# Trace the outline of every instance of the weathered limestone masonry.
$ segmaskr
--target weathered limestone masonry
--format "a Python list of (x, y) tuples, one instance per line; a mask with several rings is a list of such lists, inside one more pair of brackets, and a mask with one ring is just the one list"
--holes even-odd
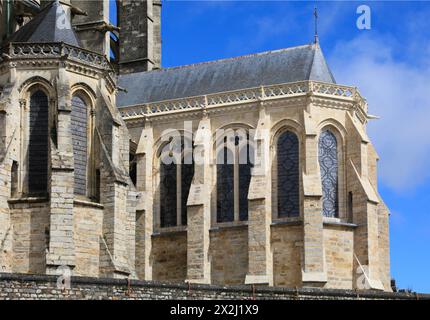
[[(125, 298), (122, 277), (156, 282), (132, 282), (134, 287), (128, 298), (190, 298), (249, 297), (251, 285), (256, 286), (259, 298), (293, 298), (293, 291), (273, 287), (315, 288), (294, 292), (294, 298), (356, 298), (356, 293), (330, 289), (390, 291), (389, 212), (378, 192), (377, 177), (378, 156), (366, 132), (367, 123), (371, 118), (366, 101), (355, 87), (336, 84), (318, 43), (234, 58), (172, 68), (161, 68), (161, 1), (117, 1), (119, 29), (109, 23), (109, 1), (42, 1), (21, 24), (9, 22), (2, 44), (0, 63), (0, 271), (13, 274), (0, 276), (0, 297), (95, 298)], [(12, 273), (27, 273), (52, 276), (67, 266), (72, 273), (75, 289), (62, 293), (53, 288), (54, 277), (26, 277)], [(400, 295), (371, 294), (362, 292), (368, 298), (405, 298)], [(247, 285), (223, 290), (212, 285)], [(189, 282), (196, 293), (188, 294), (184, 283)], [(23, 291), (17, 281), (24, 281), (31, 289)], [(83, 279), (78, 276), (112, 278), (108, 280)], [(219, 158), (233, 158), (232, 163), (218, 163)], [(170, 157), (179, 159), (179, 163), (163, 163)], [(2, 7), (0, 22), (9, 19)], [(192, 163), (181, 162), (191, 154)], [(175, 282), (179, 284), (160, 284), (155, 281)], [(176, 153), (174, 144), (180, 144), (180, 152)]]
[(206, 187), (211, 185), (211, 171), (210, 166), (212, 151), (211, 123), (206, 114), (203, 114), (203, 118), (199, 123), (194, 142), (196, 153), (194, 175), (189, 194), (187, 205), (187, 278), (188, 282), (211, 283), (211, 278), (209, 251), (210, 236), (209, 232), (211, 223), (211, 212), (210, 189)]
[[(248, 213), (248, 263), (249, 265), (245, 283), (273, 285), (273, 261), (271, 243), (271, 229), (270, 225), (272, 217), (271, 206), (271, 195), (269, 185), (271, 180), (270, 159), (270, 129), (272, 122), (270, 117), (263, 102), (260, 107), (259, 116), (257, 123), (257, 133), (255, 140), (257, 146), (261, 146), (262, 150), (257, 150), (257, 165), (253, 169), (248, 195), (249, 202)], [(258, 152), (261, 153), (259, 157)]]
[(138, 1), (134, 0), (122, 0), (119, 4), (119, 9), (118, 13), (120, 32), (120, 41), (119, 64), (121, 74), (138, 72), (151, 70), (155, 68), (160, 68), (161, 62), (161, 1), (157, 0)]
[[(120, 111), (129, 128), (132, 140), (138, 142), (137, 169), (137, 189), (142, 192), (141, 204), (145, 218), (140, 230), (145, 230), (145, 236), (138, 236), (142, 250), (138, 255), (137, 263), (145, 279), (185, 281), (196, 283), (228, 284), (242, 284), (353, 289), (369, 289), (391, 291), (388, 252), (388, 211), (377, 192), (376, 175), (377, 156), (365, 132), (368, 119), (367, 104), (356, 88), (335, 84), (325, 64), (318, 44), (201, 64), (121, 76), (119, 85), (129, 87), (129, 92), (120, 94)], [(238, 220), (239, 212), (235, 212), (233, 221), (218, 222), (216, 149), (217, 129), (240, 128), (258, 129), (252, 138), (256, 147), (254, 155), (259, 165), (253, 166), (247, 191), (248, 215), (246, 220)], [(160, 227), (161, 190), (163, 186), (160, 157), (162, 141), (169, 141), (169, 133), (176, 130), (185, 134), (184, 121), (192, 122), (195, 157), (211, 159), (201, 164), (195, 158), (194, 173), (187, 200), (187, 225)], [(239, 68), (270, 59), (280, 59), (278, 55), (293, 56), (295, 50), (309, 50), (313, 53), (312, 72), (328, 74), (305, 80), (265, 85), (258, 87), (247, 86), (243, 89), (211, 91), (211, 86), (225, 85), (230, 79), (230, 69), (214, 74), (214, 69), (241, 63), (231, 69)], [(277, 142), (281, 134), (286, 131), (295, 132), (299, 141), (298, 191), (299, 203), (298, 216), (281, 216), (278, 211), (280, 192), (278, 185)], [(326, 196), (321, 165), (321, 138), (325, 131), (333, 132), (337, 148), (333, 161), (337, 164), (335, 194)], [(325, 197), (336, 197), (336, 214), (329, 216), (323, 215)], [(175, 89), (166, 96), (171, 99), (158, 101), (159, 88), (168, 87), (175, 78)], [(213, 78), (207, 87), (195, 88), (207, 75), (209, 69)], [(138, 82), (146, 87), (149, 93), (139, 93)], [(151, 239), (150, 217), (154, 218), (154, 235)], [(151, 85), (151, 78), (157, 79), (157, 85)], [(188, 74), (185, 81), (178, 74)], [(240, 85), (249, 80), (245, 76)], [(176, 259), (173, 265), (168, 259)], [(154, 259), (148, 258), (147, 250)]]
[[(55, 17), (49, 20), (32, 20), (18, 31), (2, 49), (3, 55), (0, 61), (0, 121), (1, 127), (0, 160), (0, 263), (2, 271), (41, 274), (56, 274), (59, 267), (68, 266), (75, 275), (121, 277), (136, 277), (134, 255), (136, 192), (128, 175), (129, 159), (129, 138), (128, 131), (115, 106), (115, 87), (114, 71), (104, 56), (78, 47), (79, 43), (69, 23), (59, 29), (57, 19), (70, 14), (71, 7), (53, 1), (40, 13)], [(74, 139), (76, 133), (74, 128), (86, 128), (86, 149), (78, 149), (86, 155), (84, 170), (84, 193), (77, 192), (75, 178), (75, 148), (81, 147)], [(77, 100), (87, 108), (80, 119), (81, 126), (72, 126), (72, 114)], [(36, 163), (42, 171), (35, 182), (30, 169)], [(48, 34), (55, 34), (51, 42), (47, 41), (45, 30), (58, 29)], [(42, 129), (46, 134), (32, 145), (37, 133)], [(46, 153), (46, 161), (40, 161)], [(48, 115), (39, 119), (39, 114)], [(32, 42), (28, 41), (29, 34)]]
[(142, 300), (152, 300), (156, 299), (163, 300), (205, 299), (218, 300), (232, 299), (237, 300), (370, 300), (430, 300), (430, 294), (416, 294), (364, 291), (358, 291), (335, 289), (305, 288), (299, 289), (291, 288), (261, 287), (253, 288), (247, 285), (225, 286), (194, 284), (160, 282), (156, 281), (144, 281), (117, 279), (71, 277), (71, 288), (64, 290), (57, 288), (57, 278), (52, 276), (36, 276), (17, 274), (8, 274), (0, 273), (0, 300), (36, 299), (57, 300), (63, 299), (72, 300)]
[(73, 24), (81, 42), (83, 47), (95, 52), (108, 56), (110, 55), (110, 47), (111, 49), (109, 31), (115, 31), (115, 26), (110, 25), (109, 6), (109, 0), (88, 1), (86, 0), (71, 0), (63, 2), (72, 4), (72, 10), (74, 15)]

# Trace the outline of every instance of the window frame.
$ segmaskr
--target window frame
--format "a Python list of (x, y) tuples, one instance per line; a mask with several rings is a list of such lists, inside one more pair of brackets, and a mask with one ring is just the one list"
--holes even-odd
[[(249, 215), (249, 206), (248, 209), (248, 215), (246, 220), (241, 220), (240, 217), (240, 175), (239, 177), (240, 169), (240, 157), (243, 148), (250, 148), (249, 154), (248, 154), (251, 167), (250, 180), (248, 187), (248, 192), (245, 197), (248, 197), (249, 189), (252, 177), (252, 157), (254, 157), (252, 146), (250, 143), (251, 139), (249, 131), (252, 128), (245, 126), (233, 126), (225, 129), (225, 133), (219, 137), (215, 143), (215, 153), (214, 151), (215, 161), (213, 174), (214, 178), (213, 199), (212, 209), (213, 207), (212, 225), (218, 227), (236, 225), (245, 225), (248, 223)], [(226, 147), (232, 154), (233, 160), (233, 203), (234, 207), (233, 212), (233, 221), (225, 221), (219, 222), (218, 217), (218, 160), (219, 155), (222, 151), (224, 157), (224, 151)], [(236, 141), (237, 132), (245, 132), (246, 136), (246, 139), (239, 139), (239, 143), (226, 141), (227, 138), (232, 138), (231, 133)]]
[(190, 143), (189, 139), (181, 135), (181, 143), (183, 142), (179, 156), (176, 154), (171, 155), (175, 159), (176, 173), (176, 225), (172, 226), (161, 226), (161, 186), (161, 166), (163, 157), (170, 156), (165, 154), (172, 152), (164, 149), (165, 147), (171, 143), (174, 138), (180, 138), (176, 136), (172, 139), (162, 144), (158, 149), (159, 150), (156, 157), (157, 165), (153, 168), (157, 168), (156, 179), (156, 183), (159, 187), (156, 192), (156, 200), (154, 203), (155, 207), (154, 213), (155, 211), (154, 227), (155, 231), (161, 231), (165, 232), (172, 231), (185, 230), (187, 226), (187, 221), (183, 221), (182, 214), (182, 195), (183, 191), (182, 184), (182, 165), (193, 165), (193, 176), (191, 180), (190, 189), (194, 175), (194, 157), (191, 164), (185, 164), (183, 163), (189, 152), (193, 152), (194, 148), (193, 141), (191, 143), (192, 150), (184, 150), (183, 146), (186, 140)]
[[(319, 145), (320, 136), (321, 137), (321, 132), (329, 130), (335, 137), (337, 142), (337, 150), (338, 172), (338, 213), (336, 217), (330, 217), (324, 216), (323, 212), (322, 203), (322, 197), (321, 200), (321, 214), (323, 217), (323, 221), (328, 223), (332, 222), (336, 223), (341, 222), (349, 222), (348, 213), (348, 199), (346, 189), (346, 169), (345, 167), (346, 163), (345, 158), (346, 160), (346, 138), (346, 132), (344, 128), (334, 120), (330, 119), (325, 121), (319, 126), (318, 130), (317, 139), (318, 164), (319, 176), (320, 174)], [(322, 187), (322, 177), (320, 177), (321, 189)]]
[[(290, 125), (290, 123), (282, 122), (278, 128), (278, 129), (273, 136), (271, 147), (271, 171), (272, 209), (272, 220), (274, 223), (279, 222), (291, 222), (300, 221), (303, 219), (304, 209), (303, 179), (303, 169), (305, 156), (304, 155), (303, 139), (302, 132), (298, 127)], [(278, 203), (278, 146), (279, 139), (285, 132), (291, 132), (297, 137), (298, 143), (298, 167), (299, 175), (298, 180), (299, 186), (299, 215), (290, 217), (286, 216), (279, 216)]]
[[(70, 97), (71, 113), (73, 106), (73, 98), (76, 96), (82, 100), (86, 104), (87, 127), (87, 134), (86, 171), (86, 185), (85, 187), (86, 191), (84, 195), (74, 193), (75, 198), (87, 201), (97, 202), (101, 199), (97, 199), (97, 189), (96, 191), (97, 183), (96, 173), (97, 167), (97, 159), (95, 147), (96, 146), (95, 139), (95, 100), (93, 94), (87, 90), (86, 85), (78, 84), (72, 87), (72, 91)], [(73, 133), (72, 136), (72, 151), (74, 154), (73, 145)], [(72, 120), (70, 116), (70, 126), (71, 128)]]
[[(20, 150), (21, 169), (18, 170), (18, 184), (16, 194), (19, 197), (24, 197), (47, 198), (50, 193), (50, 185), (49, 178), (51, 175), (51, 152), (52, 134), (52, 130), (56, 124), (57, 117), (56, 108), (56, 103), (52, 96), (51, 88), (47, 87), (43, 82), (36, 81), (32, 82), (29, 78), (29, 84), (25, 91), (23, 98), (20, 101), (21, 123), (22, 127), (21, 132), (22, 136)], [(31, 97), (40, 90), (46, 97), (48, 106), (48, 112), (47, 143), (47, 187), (45, 191), (38, 193), (30, 193), (29, 186), (30, 179), (28, 174), (30, 166), (30, 158), (29, 154), (30, 140), (30, 124), (31, 102)]]

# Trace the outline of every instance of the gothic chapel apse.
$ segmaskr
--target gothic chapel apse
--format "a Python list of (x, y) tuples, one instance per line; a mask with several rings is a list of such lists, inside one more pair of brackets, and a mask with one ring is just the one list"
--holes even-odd
[(369, 289), (390, 291), (389, 212), (378, 192), (377, 169), (378, 156), (366, 132), (369, 116), (367, 103), (356, 88), (337, 83), (324, 57), (318, 38), (310, 44), (226, 59), (170, 68), (162, 68), (161, 25), (162, 2), (156, 0), (140, 1), (123, 0), (116, 2), (117, 25), (110, 23), (109, 1), (64, 0), (60, 1), (2, 1), (0, 6), (0, 273), (56, 274), (58, 269), (66, 267), (76, 276), (138, 279), (225, 285), (248, 284), (288, 287), (313, 287), (360, 290), (360, 270), (366, 270)]

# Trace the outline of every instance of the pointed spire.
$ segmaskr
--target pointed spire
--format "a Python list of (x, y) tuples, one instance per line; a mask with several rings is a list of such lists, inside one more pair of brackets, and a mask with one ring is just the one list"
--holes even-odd
[(318, 32), (318, 13), (316, 5), (314, 8), (314, 26), (315, 30), (314, 35), (314, 44), (318, 44), (319, 43)]

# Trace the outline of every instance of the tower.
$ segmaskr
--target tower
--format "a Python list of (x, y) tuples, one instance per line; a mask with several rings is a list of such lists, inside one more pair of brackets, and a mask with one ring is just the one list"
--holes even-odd
[(131, 73), (145, 71), (160, 68), (161, 62), (161, 1), (157, 0), (138, 1), (130, 0), (123, 0), (119, 2), (118, 18), (120, 30), (120, 34), (119, 41), (120, 45), (119, 60), (119, 69), (121, 74)]
[(78, 36), (82, 43), (83, 47), (88, 49), (110, 57), (110, 32), (114, 32), (116, 29), (110, 22), (110, 15), (109, 0), (88, 1), (86, 0), (70, 0), (71, 4), (76, 12), (73, 18), (73, 25)]
[(70, 268), (75, 275), (121, 277), (134, 275), (134, 204), (135, 196), (128, 175), (129, 140), (128, 131), (115, 106), (115, 72), (106, 57), (98, 52), (85, 49), (73, 28), (70, 19), (75, 9), (67, 2), (57, 1), (42, 4), (40, 12), (3, 43), (0, 65), (0, 235), (1, 242), (0, 267), (3, 272), (42, 274), (55, 274), (59, 268)]

